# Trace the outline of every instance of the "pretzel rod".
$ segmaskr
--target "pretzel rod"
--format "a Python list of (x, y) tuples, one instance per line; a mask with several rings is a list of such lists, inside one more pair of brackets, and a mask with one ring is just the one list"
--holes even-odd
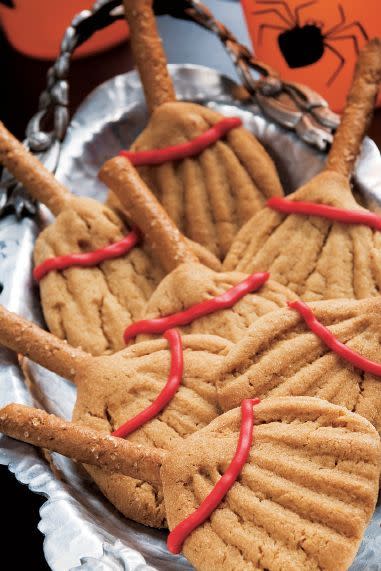
[(117, 196), (143, 234), (154, 253), (158, 258), (166, 272), (170, 272), (179, 265), (186, 262), (197, 262), (198, 260), (190, 248), (187, 242), (161, 205), (150, 191), (128, 159), (121, 157), (116, 157), (106, 162), (100, 171), (99, 177)]
[(167, 61), (161, 39), (158, 34), (155, 18), (152, 8), (152, 0), (124, 0), (125, 15), (130, 29), (130, 41), (133, 54), (141, 79), (148, 107), (150, 112), (162, 104), (168, 102), (176, 101), (176, 96), (172, 82), (167, 69)]
[(7, 311), (4, 307), (0, 305), (0, 344), (12, 350), (30, 358), (35, 362), (60, 375), (74, 382), (76, 374), (79, 364), (90, 358), (88, 354), (78, 349), (71, 346), (66, 342), (45, 331), (33, 323), (26, 320), (14, 313)]
[(42, 410), (18, 404), (10, 404), (0, 410), (0, 432), (18, 440), (57, 452), (85, 464), (94, 465), (112, 472), (117, 472), (135, 478), (141, 479), (154, 484), (160, 483), (160, 470), (165, 453), (156, 449), (134, 444), (121, 438), (112, 437), (74, 422), (69, 422)]
[(356, 159), (360, 151), (362, 143), (370, 123), (381, 80), (381, 39), (375, 38), (361, 51), (357, 63), (353, 81), (342, 118), (334, 139), (327, 161), (326, 168), (337, 172), (347, 177), (351, 175)]
[(27, 151), (27, 150), (6, 128), (0, 121), (0, 163), (6, 167), (9, 171), (25, 188), (34, 198), (45, 204), (54, 215), (58, 215), (71, 199), (71, 195), (67, 189), (39, 162), (37, 158)]

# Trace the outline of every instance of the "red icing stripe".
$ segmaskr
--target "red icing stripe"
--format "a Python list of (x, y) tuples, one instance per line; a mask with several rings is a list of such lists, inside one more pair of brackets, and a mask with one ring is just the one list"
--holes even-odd
[(197, 155), (226, 135), (229, 131), (242, 125), (241, 119), (237, 117), (226, 117), (221, 120), (202, 134), (190, 141), (183, 143), (159, 149), (136, 151), (127, 151), (123, 150), (118, 154), (129, 159), (133, 165), (137, 166), (146, 165), (154, 165), (161, 164), (168, 161), (179, 160)]
[(370, 360), (362, 356), (355, 351), (351, 349), (341, 342), (323, 325), (318, 321), (313, 312), (303, 301), (289, 301), (288, 303), (289, 307), (296, 310), (303, 318), (310, 330), (318, 336), (328, 347), (342, 358), (352, 364), (356, 367), (366, 372), (374, 375), (381, 376), (381, 364)]
[(244, 399), (241, 404), (241, 422), (240, 433), (237, 448), (234, 457), (226, 471), (214, 487), (210, 493), (195, 511), (172, 530), (167, 539), (167, 547), (170, 552), (176, 554), (180, 553), (184, 542), (189, 535), (198, 527), (206, 521), (217, 507), (234, 484), (238, 477), (249, 455), (253, 440), (254, 418), (254, 413), (253, 406), (259, 403), (259, 399)]
[(317, 216), (337, 221), (346, 224), (361, 224), (366, 225), (376, 230), (381, 231), (381, 217), (374, 213), (365, 211), (354, 211), (316, 203), (299, 201), (291, 201), (286, 198), (274, 197), (267, 201), (267, 206), (280, 212), (290, 214), (294, 213), (297, 214)]
[(48, 273), (54, 270), (62, 270), (74, 266), (90, 267), (95, 266), (104, 261), (123, 256), (133, 249), (139, 240), (139, 231), (135, 228), (125, 237), (121, 240), (105, 247), (92, 252), (75, 254), (71, 254), (50, 258), (35, 267), (33, 271), (33, 276), (38, 282)]
[(127, 327), (124, 333), (124, 339), (126, 343), (135, 337), (139, 334), (160, 334), (170, 328), (180, 326), (188, 325), (196, 319), (210, 314), (216, 311), (232, 307), (236, 303), (243, 297), (249, 293), (255, 291), (265, 283), (269, 278), (270, 274), (266, 272), (260, 272), (251, 275), (241, 282), (220, 295), (213, 298), (194, 305), (186, 310), (164, 317), (138, 321)]
[(164, 337), (168, 340), (171, 353), (171, 362), (169, 375), (165, 386), (153, 403), (140, 413), (126, 422), (111, 434), (114, 436), (121, 437), (126, 437), (160, 413), (172, 399), (180, 386), (183, 374), (183, 354), (182, 339), (180, 333), (175, 329), (170, 329), (164, 333)]

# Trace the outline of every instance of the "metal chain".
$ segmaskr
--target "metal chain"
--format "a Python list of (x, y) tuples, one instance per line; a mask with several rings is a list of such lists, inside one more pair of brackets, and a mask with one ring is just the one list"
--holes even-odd
[[(278, 74), (269, 66), (257, 60), (249, 49), (240, 43), (235, 37), (222, 23), (215, 19), (211, 11), (198, 0), (156, 0), (153, 5), (157, 14), (167, 13), (181, 19), (192, 20), (216, 35), (223, 44), (235, 67), (242, 83), (266, 115), (285, 127), (294, 130), (302, 140), (324, 151), (332, 140), (333, 133), (339, 122), (339, 117), (330, 110), (326, 101), (310, 88), (294, 83), (282, 81)], [(60, 148), (69, 123), (69, 84), (68, 79), (71, 57), (74, 51), (97, 31), (124, 17), (122, 0), (97, 0), (90, 10), (85, 10), (76, 15), (64, 34), (58, 58), (47, 73), (47, 85), (40, 97), (38, 111), (27, 124), (25, 145), (50, 170), (54, 173), (58, 163)], [(25, 214), (35, 214), (36, 206), (18, 182), (4, 169), (0, 182), (0, 216), (10, 209), (19, 217)]]
[(182, 0), (184, 11), (187, 16), (215, 34), (223, 44), (235, 67), (242, 83), (260, 106), (264, 113), (286, 128), (293, 129), (302, 140), (324, 151), (332, 141), (333, 134), (339, 123), (339, 116), (331, 111), (326, 100), (313, 90), (307, 87), (296, 83), (283, 81), (277, 72), (267, 65), (257, 60), (252, 52), (237, 40), (233, 34), (220, 22), (216, 20), (210, 10), (198, 0)]
[[(52, 139), (63, 140), (69, 123), (69, 88), (68, 77), (71, 57), (75, 50), (96, 32), (124, 16), (123, 12), (115, 10), (120, 4), (120, 0), (98, 0), (90, 10), (85, 10), (76, 15), (65, 32), (61, 45), (60, 55), (47, 73), (47, 86), (40, 96), (39, 103), (39, 111), (29, 122), (26, 133), (30, 150), (37, 152), (45, 151), (50, 147)], [(44, 122), (51, 112), (53, 117), (53, 130), (48, 133), (43, 130)]]
[[(26, 129), (26, 137), (23, 143), (51, 172), (55, 172), (58, 162), (61, 144), (66, 133), (70, 118), (69, 111), (69, 84), (68, 80), (71, 57), (75, 50), (97, 31), (124, 17), (124, 13), (121, 7), (121, 0), (97, 0), (91, 9), (82, 11), (74, 17), (70, 25), (66, 30), (61, 43), (59, 56), (47, 72), (47, 82), (45, 90), (40, 94), (38, 111), (30, 120)], [(18, 218), (24, 215), (34, 215), (36, 211), (36, 203), (27, 193), (20, 183), (4, 169), (0, 181), (0, 217), (13, 210)]]

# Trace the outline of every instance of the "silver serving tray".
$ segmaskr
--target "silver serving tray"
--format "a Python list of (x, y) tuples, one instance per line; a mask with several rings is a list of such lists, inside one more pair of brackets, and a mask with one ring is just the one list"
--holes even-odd
[[(47, 562), (54, 571), (85, 570), (171, 571), (192, 569), (185, 559), (168, 554), (165, 546), (166, 532), (150, 529), (125, 519), (104, 498), (75, 463), (57, 454), (52, 456), (63, 478), (58, 479), (40, 453), (31, 446), (0, 436), (0, 461), (35, 493), (48, 497), (41, 509), (40, 531), (45, 535), (44, 550)], [(82, 104), (74, 116), (62, 148), (57, 177), (75, 193), (103, 199), (106, 190), (97, 178), (97, 172), (104, 161), (130, 145), (148, 120), (140, 82), (135, 71), (115, 77), (97, 88)], [(191, 65), (171, 65), (170, 69), (179, 98), (199, 102), (228, 115), (239, 115), (246, 125), (265, 145), (276, 162), (285, 188), (290, 192), (309, 179), (323, 167), (324, 155), (303, 143), (294, 135), (266, 119), (254, 104), (246, 105), (234, 98), (237, 86), (234, 82), (209, 68)], [(34, 220), (24, 218), (20, 223), (10, 216), (0, 221), (0, 281), (3, 287), (0, 302), (13, 311), (41, 323), (38, 291), (31, 279), (33, 243), (40, 228)], [(0, 406), (13, 402), (34, 404), (63, 417), (70, 418), (75, 398), (75, 389), (70, 383), (34, 364), (30, 365), (39, 397), (33, 397), (26, 387), (15, 356), (3, 349), (0, 353)], [(375, 144), (367, 138), (357, 168), (355, 179), (357, 189), (368, 204), (381, 206), (381, 157)], [(379, 504), (350, 571), (381, 571), (381, 508)]]

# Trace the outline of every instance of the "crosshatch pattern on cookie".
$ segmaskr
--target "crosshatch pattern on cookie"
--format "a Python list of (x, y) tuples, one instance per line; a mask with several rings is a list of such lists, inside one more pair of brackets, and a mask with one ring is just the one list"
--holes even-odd
[[(153, 319), (157, 317), (167, 316), (222, 294), (244, 280), (248, 276), (239, 272), (221, 272), (217, 273), (199, 264), (183, 264), (163, 279), (147, 303), (143, 319)], [(296, 295), (290, 290), (270, 279), (254, 293), (247, 294), (230, 308), (215, 312), (204, 317), (198, 318), (188, 325), (181, 327), (181, 331), (186, 334), (193, 333), (207, 333), (221, 336), (233, 342), (239, 341), (246, 330), (257, 318), (280, 307), (286, 307), (288, 300), (297, 299)], [(138, 335), (137, 340), (146, 339), (148, 335)]]
[[(219, 396), (221, 405), (225, 410), (238, 406), (242, 399), (257, 396), (262, 399), (272, 396), (307, 395), (319, 397), (343, 406), (364, 416), (379, 430), (381, 429), (381, 382), (380, 378), (356, 368), (333, 352), (313, 333), (309, 329), (302, 317), (292, 309), (281, 309), (257, 320), (242, 340), (233, 347), (222, 364), (219, 382)], [(335, 300), (308, 304), (318, 320), (324, 325), (342, 342), (365, 357), (381, 364), (381, 300), (376, 299), (368, 300)]]

